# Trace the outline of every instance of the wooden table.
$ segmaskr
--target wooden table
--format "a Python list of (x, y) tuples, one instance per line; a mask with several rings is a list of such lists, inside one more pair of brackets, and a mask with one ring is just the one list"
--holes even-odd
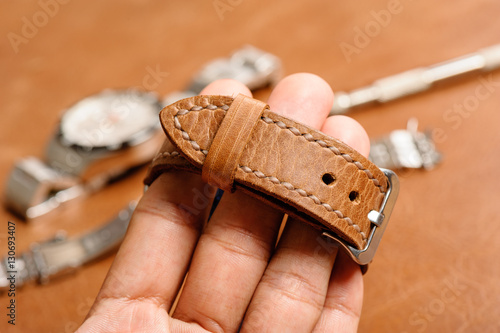
[[(63, 110), (77, 100), (106, 88), (144, 87), (163, 94), (184, 88), (193, 73), (209, 60), (227, 55), (245, 44), (251, 44), (282, 58), (285, 73), (312, 72), (324, 77), (335, 90), (349, 90), (369, 83), (378, 78), (419, 66), (431, 65), (500, 42), (500, 2), (493, 0), (457, 1), (408, 0), (336, 1), (156, 1), (86, 2), (79, 0), (46, 0), (26, 2), (1, 2), (0, 44), (1, 102), (0, 140), (1, 144), (0, 184), (2, 188), (15, 161), (27, 155), (41, 156)], [(497, 175), (500, 168), (500, 71), (489, 74), (471, 75), (427, 92), (385, 105), (363, 109), (350, 114), (364, 125), (372, 138), (406, 126), (409, 117), (417, 117), (422, 129), (435, 128), (437, 147), (444, 155), (444, 161), (433, 171), (402, 172), (400, 197), (379, 251), (365, 278), (365, 301), (359, 332), (500, 332), (500, 262), (500, 237), (499, 181)], [(0, 296), (0, 332), (71, 332), (79, 325), (87, 313), (113, 259), (109, 256), (79, 270), (74, 274), (53, 281), (46, 285), (29, 285), (16, 293), (17, 315), (15, 328), (8, 324), (6, 317), (7, 295)], [(72, 237), (102, 224), (130, 201), (141, 196), (143, 169), (136, 174), (86, 198), (78, 199), (57, 212), (26, 223), (4, 209), (0, 210), (0, 255), (7, 253), (6, 236), (8, 219), (17, 223), (17, 252), (25, 251), (32, 242), (47, 239), (63, 228)], [(145, 84), (145, 77), (155, 70), (162, 73), (156, 82)], [(478, 88), (489, 93), (478, 98)]]

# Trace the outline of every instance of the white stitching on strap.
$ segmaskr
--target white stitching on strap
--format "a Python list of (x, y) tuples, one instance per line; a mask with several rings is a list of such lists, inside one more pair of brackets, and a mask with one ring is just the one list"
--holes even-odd
[(209, 104), (204, 109), (202, 106), (196, 105), (192, 107), (189, 110), (185, 109), (179, 109), (177, 113), (174, 116), (174, 124), (175, 128), (181, 131), (182, 138), (190, 143), (194, 150), (202, 152), (205, 156), (208, 154), (208, 150), (201, 149), (198, 143), (190, 138), (189, 134), (183, 129), (179, 120), (178, 116), (187, 114), (192, 111), (201, 111), (205, 109), (212, 110), (216, 110), (218, 107), (226, 111), (229, 109), (229, 106), (225, 104), (219, 107), (213, 104)]
[(284, 186), (288, 191), (294, 191), (298, 193), (302, 196), (312, 199), (314, 203), (323, 207), (328, 211), (336, 214), (339, 218), (343, 219), (359, 233), (364, 241), (368, 240), (367, 239), (366, 234), (362, 231), (358, 225), (353, 222), (350, 218), (343, 215), (341, 211), (333, 209), (328, 203), (324, 203), (319, 200), (316, 196), (307, 194), (305, 190), (295, 187), (288, 182), (280, 181), (276, 177), (272, 176), (267, 176), (260, 171), (254, 170), (246, 166), (240, 166), (238, 167), (246, 173), (252, 173), (257, 177), (263, 179), (269, 180), (275, 184)]
[(295, 135), (304, 137), (308, 142), (314, 142), (318, 144), (322, 147), (331, 150), (335, 154), (344, 158), (347, 162), (352, 163), (360, 170), (365, 172), (370, 180), (378, 187), (381, 193), (385, 194), (378, 180), (373, 176), (371, 172), (362, 165), (361, 162), (353, 160), (349, 154), (341, 153), (337, 147), (333, 146), (329, 146), (322, 140), (317, 140), (309, 133), (302, 133), (294, 127), (288, 127), (281, 121), (276, 121), (268, 117), (264, 116), (260, 118), (267, 124), (273, 124), (277, 125), (280, 129), (287, 129)]
[[(273, 124), (279, 127), (279, 128), (288, 130), (295, 135), (304, 137), (309, 142), (318, 144), (322, 147), (330, 150), (336, 155), (343, 157), (347, 162), (352, 163), (360, 170), (364, 172), (367, 176), (379, 189), (382, 194), (385, 194), (380, 183), (369, 170), (364, 167), (361, 162), (352, 159), (352, 158), (349, 154), (341, 153), (337, 147), (333, 146), (329, 146), (322, 140), (317, 140), (309, 133), (301, 133), (296, 127), (287, 127), (286, 124), (281, 121), (276, 121), (268, 117), (262, 116), (261, 120), (268, 124)], [(225, 110), (229, 109), (229, 105), (225, 104), (221, 106), (217, 106), (213, 104), (209, 104), (204, 108), (198, 105), (193, 106), (190, 110), (184, 109), (179, 109), (177, 113), (174, 116), (174, 124), (175, 128), (181, 131), (182, 138), (187, 141), (190, 142), (194, 150), (202, 152), (206, 157), (208, 150), (202, 150), (198, 143), (190, 138), (189, 134), (183, 130), (177, 115), (185, 115), (192, 111), (201, 111), (205, 109), (211, 110), (215, 110), (218, 108)]]
[(163, 157), (173, 157), (180, 156), (179, 152), (175, 151), (171, 151), (173, 152), (163, 152), (159, 153), (153, 158), (152, 162), (153, 162)]

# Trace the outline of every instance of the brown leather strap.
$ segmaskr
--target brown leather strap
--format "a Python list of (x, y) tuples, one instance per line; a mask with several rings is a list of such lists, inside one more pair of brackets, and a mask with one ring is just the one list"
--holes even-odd
[(262, 112), (268, 106), (264, 103), (240, 94), (234, 100), (228, 110), (217, 132), (206, 157), (202, 167), (202, 179), (206, 182), (227, 191), (234, 191), (233, 183), (235, 175), (241, 155)]
[[(273, 206), (322, 230), (334, 233), (359, 249), (364, 248), (372, 227), (367, 213), (379, 209), (388, 187), (387, 179), (383, 172), (366, 158), (347, 145), (316, 130), (265, 109), (255, 121), (256, 112), (252, 112), (254, 125), (245, 122), (245, 128), (254, 128), (237, 145), (237, 158), (227, 165), (237, 165), (235, 172), (220, 172), (218, 168), (227, 164), (217, 162), (210, 167), (218, 174), (234, 175), (234, 184), (230, 186), (261, 199)], [(148, 186), (163, 172), (173, 169), (181, 169), (201, 173), (227, 112), (233, 103), (233, 98), (225, 96), (197, 96), (179, 101), (163, 109), (160, 116), (161, 122), (168, 139), (154, 160), (145, 181)], [(227, 186), (233, 182), (224, 180), (216, 183)], [(219, 153), (216, 160), (224, 161), (224, 153)], [(239, 123), (236, 119), (227, 126), (232, 127)], [(217, 144), (226, 145), (223, 140)]]

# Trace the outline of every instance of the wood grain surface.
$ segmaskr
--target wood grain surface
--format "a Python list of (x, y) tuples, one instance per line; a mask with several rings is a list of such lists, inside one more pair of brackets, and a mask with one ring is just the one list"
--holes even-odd
[[(140, 87), (154, 90), (162, 95), (184, 88), (195, 71), (213, 58), (226, 56), (245, 44), (251, 44), (282, 58), (285, 73), (310, 72), (320, 75), (336, 90), (349, 90), (369, 83), (378, 78), (416, 67), (434, 64), (500, 42), (500, 2), (495, 0), (455, 1), (410, 0), (314, 1), (240, 1), (218, 0), (196, 1), (125, 1), (40, 0), (40, 1), (0, 1), (0, 73), (1, 77), (0, 166), (0, 188), (4, 188), (8, 174), (16, 160), (28, 155), (41, 157), (64, 109), (80, 99), (106, 88)], [(365, 277), (365, 300), (359, 332), (500, 332), (500, 267), (498, 255), (500, 251), (500, 182), (496, 176), (500, 166), (500, 74), (498, 70), (490, 74), (471, 75), (427, 92), (384, 105), (362, 109), (350, 114), (364, 126), (372, 138), (406, 126), (409, 117), (417, 117), (422, 128), (437, 129), (437, 147), (444, 155), (444, 161), (433, 171), (400, 172), (401, 193), (390, 223), (376, 257)], [(113, 258), (109, 256), (45, 285), (28, 285), (16, 293), (17, 315), (15, 327), (7, 324), (8, 295), (0, 295), (0, 332), (73, 332), (82, 321), (94, 300)], [(8, 219), (17, 223), (17, 252), (25, 251), (32, 242), (48, 239), (59, 230), (66, 230), (69, 236), (75, 236), (104, 223), (131, 200), (140, 197), (145, 169), (89, 197), (78, 199), (57, 212), (26, 223), (4, 209), (0, 209), (0, 256), (7, 253), (6, 236)], [(476, 95), (480, 86), (486, 87), (489, 96), (479, 99)], [(151, 71), (162, 72), (154, 82), (147, 78)], [(269, 91), (264, 91), (257, 96), (265, 99)], [(464, 111), (458, 112), (456, 108), (465, 105)]]

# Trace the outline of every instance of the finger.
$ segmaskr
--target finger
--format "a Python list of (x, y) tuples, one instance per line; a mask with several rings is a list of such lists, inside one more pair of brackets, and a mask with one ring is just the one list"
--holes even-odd
[(362, 126), (355, 120), (349, 117), (338, 115), (327, 118), (321, 129), (321, 131), (329, 135), (342, 141), (355, 149), (360, 153), (366, 157), (368, 156), (370, 149), (370, 141), (368, 135)]
[[(187, 321), (196, 322), (209, 331), (237, 331), (248, 305), (266, 267), (278, 233), (283, 214), (257, 200), (237, 191), (233, 194), (225, 193), (197, 246), (188, 277), (173, 317)], [(319, 126), (327, 115), (327, 110), (331, 105), (331, 90), (323, 81), (312, 75), (296, 75), (283, 79), (274, 90), (281, 91), (291, 90), (291, 99), (285, 104), (277, 105), (280, 110), (275, 110), (273, 97), (269, 100), (271, 110), (291, 115), (302, 120), (307, 120)], [(298, 103), (305, 106), (297, 108)], [(310, 101), (307, 96), (312, 97)]]
[(358, 325), (361, 312), (363, 297), (363, 282), (360, 267), (348, 257), (346, 253), (342, 252), (338, 254), (330, 280), (326, 298), (322, 313), (313, 332), (319, 333), (326, 332), (357, 332)]
[[(324, 306), (320, 318), (317, 323), (314, 332), (356, 332), (358, 325), (362, 307), (363, 295), (363, 283), (362, 274), (359, 266), (350, 259), (346, 253), (340, 252), (335, 261), (334, 268), (330, 279)], [(359, 123), (350, 117), (342, 116), (332, 116), (327, 119), (323, 125), (322, 131), (346, 143), (367, 157), (370, 149), (370, 143), (368, 135)]]
[(298, 73), (287, 77), (278, 85), (275, 88), (269, 98), (268, 103), (273, 111), (316, 129), (320, 129), (325, 120), (328, 115), (333, 103), (333, 94), (329, 85), (322, 79), (316, 75), (305, 73)]
[[(202, 182), (201, 177), (184, 172), (176, 171), (162, 174), (146, 191), (135, 210), (126, 235), (89, 316), (98, 310), (104, 302), (128, 302), (132, 300), (150, 301), (166, 309), (170, 308), (183, 280), (216, 189)], [(218, 92), (226, 94), (249, 93), (248, 88), (235, 81), (221, 80), (207, 87), (205, 91), (212, 93)]]
[(230, 79), (221, 79), (216, 81), (215, 81), (205, 87), (200, 93), (200, 95), (222, 95), (236, 97), (239, 93), (247, 96), (252, 97), (251, 91), (244, 85), (238, 81)]
[[(323, 239), (317, 230), (301, 222), (290, 219), (286, 226), (277, 249), (254, 295), (243, 324), (243, 330), (256, 331), (263, 328), (270, 331), (280, 331), (310, 332), (315, 326), (322, 313), (325, 300), (327, 295), (330, 276), (337, 252), (337, 246)], [(364, 147), (366, 134), (358, 124), (345, 118), (330, 118), (322, 128), (327, 135), (334, 136), (355, 148)], [(272, 98), (276, 103), (275, 109), (280, 109), (280, 105), (285, 105), (284, 109), (294, 108), (290, 101), (291, 96), (300, 85), (300, 80), (291, 85), (290, 90), (276, 90)], [(305, 118), (300, 121), (320, 129), (331, 107), (331, 100), (324, 96), (325, 103), (321, 112), (323, 116), (322, 120)], [(309, 100), (315, 97), (306, 95), (299, 97)], [(295, 112), (300, 115), (305, 115), (295, 106)]]

